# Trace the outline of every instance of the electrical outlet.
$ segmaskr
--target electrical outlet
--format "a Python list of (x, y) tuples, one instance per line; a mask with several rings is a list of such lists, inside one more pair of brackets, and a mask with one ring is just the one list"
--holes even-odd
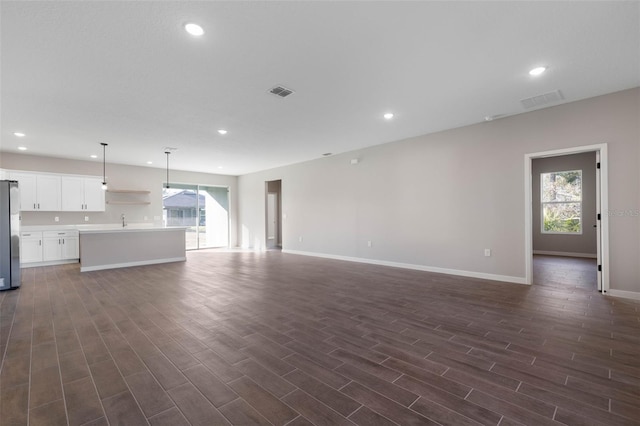
[(489, 249), (485, 249), (484, 252), (484, 256), (486, 257), (490, 257), (491, 255), (491, 250)]
[(89, 216), (85, 216), (84, 219), (85, 222), (88, 222), (89, 220)]
[(303, 237), (301, 236), (299, 236), (299, 242), (303, 242)]
[(57, 216), (55, 216), (54, 219), (55, 222), (59, 222), (59, 217)]
[(372, 247), (372, 241), (367, 241), (367, 245), (368, 247)]
[(143, 220), (146, 221), (148, 220), (148, 217), (146, 216), (145, 215)]

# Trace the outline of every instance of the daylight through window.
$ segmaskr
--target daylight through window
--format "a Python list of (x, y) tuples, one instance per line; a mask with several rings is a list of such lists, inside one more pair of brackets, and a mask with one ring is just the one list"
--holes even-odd
[(543, 233), (582, 234), (582, 170), (575, 170), (573, 171), (566, 171), (546, 173), (541, 173), (541, 195), (542, 221), (541, 225)]

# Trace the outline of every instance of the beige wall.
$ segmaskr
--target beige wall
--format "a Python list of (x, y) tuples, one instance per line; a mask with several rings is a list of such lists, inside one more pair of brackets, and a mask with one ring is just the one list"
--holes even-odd
[[(106, 168), (107, 180), (111, 189), (123, 189), (149, 190), (149, 205), (106, 205), (106, 212), (22, 212), (22, 226), (35, 225), (92, 224), (118, 223), (123, 212), (129, 223), (144, 222), (153, 223), (156, 217), (162, 218), (162, 188), (166, 178), (166, 170), (157, 168), (141, 167), (107, 163)], [(73, 160), (1, 152), (0, 157), (0, 168), (7, 169), (57, 173), (102, 176), (102, 164), (97, 162)], [(170, 170), (170, 182), (230, 187), (230, 246), (237, 246), (237, 177), (220, 175)], [(61, 220), (58, 222), (53, 221), (56, 216)], [(89, 222), (84, 221), (85, 216), (89, 217)], [(107, 194), (108, 199), (115, 194)]]
[[(597, 237), (595, 228), (597, 211), (596, 204), (596, 152), (591, 152), (545, 158), (532, 159), (532, 231), (533, 251), (560, 252), (578, 254), (597, 255)], [(541, 232), (540, 175), (544, 173), (564, 171), (571, 171), (573, 170), (582, 170), (582, 233), (574, 235), (550, 234)]]
[[(523, 279), (525, 275), (524, 184), (524, 155), (530, 153), (603, 143), (609, 146), (609, 210), (614, 211), (638, 210), (639, 205), (640, 169), (640, 88), (617, 93), (434, 134), (426, 135), (353, 152), (239, 177), (239, 241), (243, 246), (264, 247), (264, 181), (282, 179), (283, 245), (284, 249), (389, 262), (393, 262)], [(610, 217), (610, 287), (614, 289), (639, 292), (640, 236), (639, 217), (630, 215)], [(483, 257), (484, 248), (492, 249), (492, 257)], [(359, 164), (351, 165), (350, 158), (360, 158)]]

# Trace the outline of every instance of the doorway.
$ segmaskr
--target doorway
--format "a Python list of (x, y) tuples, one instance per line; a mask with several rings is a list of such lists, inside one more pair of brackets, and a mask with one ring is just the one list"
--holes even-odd
[(194, 250), (206, 248), (229, 247), (229, 200), (228, 187), (184, 184), (171, 184), (171, 188), (163, 188), (163, 221), (166, 226), (183, 226), (187, 227), (185, 234), (186, 250)]
[(282, 249), (282, 225), (281, 202), (281, 180), (265, 181), (265, 233), (266, 249)]
[[(533, 226), (540, 226), (542, 230), (558, 230), (553, 223), (545, 224), (544, 206), (537, 208), (534, 214), (534, 197), (538, 197), (539, 192), (534, 195), (534, 186), (537, 191), (541, 191), (540, 185), (534, 185), (534, 180), (538, 179), (540, 184), (540, 174), (534, 176), (533, 171), (534, 160), (566, 156), (594, 152), (595, 186), (595, 212), (587, 212), (589, 216), (580, 217), (581, 224), (580, 231), (586, 233), (595, 231), (595, 252), (597, 273), (597, 289), (605, 294), (609, 288), (609, 266), (608, 219), (604, 212), (608, 212), (607, 167), (607, 144), (601, 144), (588, 146), (535, 153), (525, 155), (525, 254), (526, 284), (533, 284), (533, 257), (534, 253), (533, 236)], [(575, 231), (575, 217), (569, 221), (566, 217), (565, 225), (559, 224)], [(567, 170), (566, 177), (575, 176), (575, 170)], [(549, 203), (550, 207), (557, 207)]]

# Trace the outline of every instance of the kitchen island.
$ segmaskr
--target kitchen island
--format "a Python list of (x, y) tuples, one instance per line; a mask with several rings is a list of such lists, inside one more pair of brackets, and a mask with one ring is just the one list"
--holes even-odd
[(77, 226), (80, 240), (80, 271), (84, 272), (144, 265), (182, 261), (186, 261), (185, 233), (186, 227), (165, 227), (143, 224), (139, 225), (116, 226), (110, 225), (97, 226), (95, 225)]

